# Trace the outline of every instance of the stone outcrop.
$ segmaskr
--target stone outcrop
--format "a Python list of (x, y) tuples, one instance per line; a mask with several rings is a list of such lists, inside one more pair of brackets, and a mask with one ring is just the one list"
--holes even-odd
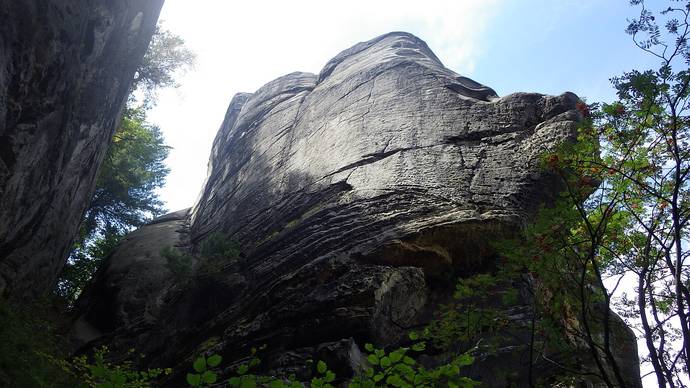
[[(136, 232), (116, 252), (79, 303), (82, 314), (77, 332), (98, 342), (134, 347), (148, 355), (147, 365), (188, 365), (192, 355), (209, 349), (230, 361), (239, 360), (254, 346), (269, 345), (264, 368), (276, 371), (298, 371), (308, 358), (327, 359), (340, 376), (347, 376), (361, 357), (359, 347), (368, 340), (385, 347), (404, 343), (407, 330), (424, 322), (447, 294), (453, 278), (485, 271), (494, 264), (490, 242), (513, 234), (533, 216), (537, 207), (552, 200), (559, 190), (556, 179), (539, 168), (539, 155), (573, 138), (579, 117), (575, 108), (578, 98), (570, 92), (557, 97), (525, 92), (500, 97), (491, 89), (446, 69), (423, 41), (407, 33), (391, 33), (351, 47), (328, 62), (320, 74), (293, 73), (270, 82), (252, 94), (234, 96), (213, 146), (208, 177), (199, 199), (186, 218), (179, 213)], [(475, 364), (472, 374), (494, 386), (526, 384), (525, 343), (505, 343), (499, 356)], [(157, 252), (144, 253), (132, 245), (144, 234), (156, 233), (156, 241), (176, 241), (177, 249), (195, 255), (194, 273), (185, 282), (177, 281)], [(213, 272), (201, 271), (206, 259), (199, 254), (203, 243), (217, 234), (239, 242), (241, 256), (215, 264)], [(525, 296), (507, 309), (515, 332), (511, 338), (524, 340), (531, 301)], [(539, 369), (545, 377), (558, 375), (550, 365)], [(496, 366), (510, 366), (512, 374), (497, 374)]]
[[(76, 326), (85, 330), (79, 330), (79, 341), (86, 342), (97, 338), (104, 332), (108, 332), (121, 327), (130, 327), (153, 320), (158, 316), (163, 302), (161, 298), (162, 285), (171, 279), (170, 273), (167, 269), (167, 259), (160, 254), (166, 248), (178, 248), (187, 246), (186, 235), (188, 209), (160, 217), (147, 225), (127, 235), (116, 252), (112, 255), (106, 264), (100, 268), (98, 276), (108, 280), (93, 284), (89, 291), (89, 297), (95, 301), (82, 319), (76, 322)], [(99, 331), (93, 331), (92, 327), (98, 327)], [(86, 304), (83, 297), (81, 303)]]
[(93, 190), (96, 173), (116, 127), (134, 75), (152, 36), (163, 0), (93, 0), (34, 0), (28, 1), (0, 0), (0, 132), (0, 296), (20, 298), (44, 293), (49, 290), (64, 262), (71, 242)]

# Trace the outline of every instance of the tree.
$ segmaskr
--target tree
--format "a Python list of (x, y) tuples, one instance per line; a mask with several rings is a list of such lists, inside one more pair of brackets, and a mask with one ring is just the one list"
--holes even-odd
[[(688, 113), (690, 51), (687, 44), (690, 33), (690, 2), (666, 9), (656, 16), (646, 8), (643, 1), (637, 0), (630, 3), (642, 6), (640, 17), (630, 22), (627, 30), (639, 48), (660, 60), (660, 67), (656, 70), (632, 71), (612, 80), (618, 92), (619, 101), (603, 107), (601, 120), (610, 137), (611, 151), (626, 162), (611, 166), (613, 181), (620, 186), (621, 210), (630, 217), (630, 224), (626, 230), (631, 239), (631, 251), (620, 265), (637, 277), (637, 309), (650, 360), (654, 368), (659, 386), (682, 386), (679, 375), (687, 375), (690, 365), (690, 324), (688, 315), (690, 303), (688, 260), (688, 222), (690, 218), (690, 149), (687, 144), (690, 133), (690, 117)], [(624, 158), (624, 152), (637, 156)]]
[(147, 51), (144, 56), (142, 63), (137, 70), (134, 77), (132, 90), (137, 91), (142, 91), (144, 94), (144, 104), (147, 106), (155, 100), (156, 91), (161, 88), (172, 87), (178, 86), (175, 80), (176, 73), (191, 68), (195, 60), (195, 54), (185, 47), (183, 39), (169, 31), (163, 29), (158, 25), (152, 39)]
[(169, 170), (163, 163), (169, 152), (159, 128), (146, 122), (146, 111), (154, 102), (156, 92), (159, 88), (175, 86), (175, 75), (193, 65), (194, 55), (185, 47), (182, 39), (158, 26), (142, 63), (136, 72), (131, 93), (119, 127), (116, 131), (99, 172), (94, 193), (89, 206), (85, 212), (69, 258), (57, 282), (56, 293), (72, 303), (103, 261), (127, 232), (146, 223), (153, 217), (163, 214), (165, 209), (156, 191), (163, 186)]
[[(690, 52), (688, 48), (690, 3), (673, 2), (671, 6), (656, 14), (646, 8), (643, 0), (632, 0), (631, 5), (641, 7), (640, 17), (630, 21), (627, 30), (636, 46), (661, 61), (656, 70), (633, 70), (611, 80), (617, 92), (618, 100), (609, 104), (578, 105), (583, 117), (577, 142), (545, 157), (545, 165), (559, 176), (566, 189), (562, 199), (554, 208), (544, 210), (539, 222), (526, 232), (528, 241), (515, 256), (531, 272), (542, 279), (570, 279), (577, 287), (560, 302), (579, 318), (579, 323), (570, 329), (584, 340), (599, 370), (602, 381), (608, 386), (625, 386), (625, 381), (612, 350), (612, 323), (616, 318), (609, 309), (616, 306), (626, 318), (632, 319), (639, 335), (644, 339), (648, 354), (642, 361), (651, 363), (659, 387), (683, 387), (690, 367), (690, 272), (688, 267), (690, 207), (690, 119), (689, 112)], [(633, 290), (618, 301), (614, 297), (619, 287), (627, 282), (634, 282)]]
[(61, 274), (56, 291), (70, 301), (75, 300), (81, 290), (95, 272), (102, 261), (113, 249), (122, 237), (133, 228), (141, 226), (153, 217), (163, 214), (165, 209), (156, 192), (164, 183), (169, 170), (164, 163), (170, 149), (165, 144), (159, 128), (146, 123), (144, 110), (140, 109), (126, 109), (122, 122), (115, 135), (100, 170), (95, 191), (90, 204), (83, 217), (79, 232), (68, 261)]
[(140, 226), (148, 220), (151, 215), (160, 215), (164, 210), (163, 204), (158, 198), (155, 190), (163, 186), (165, 177), (169, 171), (164, 162), (169, 150), (165, 143), (159, 128), (146, 123), (144, 111), (140, 108), (126, 110), (120, 126), (114, 137), (99, 174), (94, 195), (82, 223), (89, 231), (99, 227), (103, 230), (112, 230), (120, 234), (126, 232), (133, 226)]

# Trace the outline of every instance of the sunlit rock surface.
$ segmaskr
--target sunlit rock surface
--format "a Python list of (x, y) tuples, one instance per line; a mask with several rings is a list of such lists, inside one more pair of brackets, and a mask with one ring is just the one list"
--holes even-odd
[(0, 0), (0, 298), (11, 297), (19, 299), (48, 293), (65, 260), (73, 237), (93, 191), (96, 173), (115, 130), (136, 69), (141, 61), (153, 32), (163, 0), (91, 0)]
[[(424, 323), (449, 291), (453, 277), (486, 271), (495, 264), (490, 242), (514, 233), (560, 190), (555, 179), (539, 169), (539, 155), (573, 138), (579, 117), (574, 107), (579, 98), (570, 92), (557, 97), (523, 92), (499, 98), (493, 90), (446, 69), (423, 41), (407, 33), (390, 33), (347, 49), (329, 62), (320, 74), (292, 73), (268, 83), (253, 94), (235, 95), (214, 143), (205, 187), (190, 213), (188, 229), (159, 229), (164, 233), (177, 233), (180, 249), (198, 255), (200, 245), (215, 233), (240, 242), (241, 257), (222, 263), (215, 274), (193, 274), (185, 285), (174, 280), (167, 268), (156, 268), (162, 275), (157, 288), (118, 277), (115, 261), (131, 249), (125, 242), (92, 287), (102, 293), (87, 292), (81, 302), (82, 311), (94, 311), (101, 304), (124, 306), (96, 319), (83, 316), (80, 324), (105, 335), (97, 341), (135, 346), (149, 355), (148, 365), (188, 365), (191, 356), (205, 349), (222, 355), (229, 362), (245, 356), (253, 346), (267, 344), (264, 366), (267, 370), (300, 372), (307, 359), (325, 359), (344, 378), (361, 359), (360, 346), (369, 340), (383, 347), (402, 344), (409, 329)], [(471, 374), (491, 386), (526, 385), (528, 372), (527, 347), (531, 302), (521, 283), (502, 285), (524, 291), (514, 306), (505, 307), (512, 323), (499, 353), (476, 362)], [(152, 301), (128, 305), (121, 290), (126, 284), (129, 293), (149, 295)], [(563, 374), (542, 360), (536, 368), (544, 379)], [(628, 353), (633, 381), (639, 374), (635, 353)], [(634, 340), (621, 325), (623, 343), (634, 348)], [(130, 277), (152, 277), (131, 269)], [(119, 323), (116, 327), (102, 325), (102, 320)], [(574, 355), (554, 354), (555, 359)]]

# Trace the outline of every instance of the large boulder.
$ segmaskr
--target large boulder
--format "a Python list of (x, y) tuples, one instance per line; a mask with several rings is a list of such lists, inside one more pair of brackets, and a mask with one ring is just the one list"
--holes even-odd
[[(424, 260), (460, 266), (467, 264), (462, 258), (482, 248), (477, 238), (458, 238), (457, 233), (494, 237), (483, 229), (495, 231), (519, 224), (556, 191), (553, 180), (537, 167), (539, 155), (573, 135), (578, 115), (574, 109), (578, 98), (570, 92), (558, 97), (521, 93), (499, 98), (493, 90), (446, 69), (422, 41), (410, 34), (392, 33), (353, 47), (330, 60), (320, 75), (293, 73), (268, 83), (252, 95), (240, 94), (234, 98), (214, 143), (206, 186), (192, 212), (192, 238), (196, 243), (215, 231), (237, 238), (247, 250), (273, 266), (326, 255), (371, 256), (376, 250), (389, 249), (395, 254), (377, 254), (372, 259), (403, 264), (426, 252), (430, 257)], [(441, 253), (434, 250), (432, 241), (448, 236)]]
[(71, 243), (94, 188), (96, 174), (117, 125), (137, 67), (141, 61), (153, 33), (163, 0), (0, 0), (0, 132), (0, 297), (26, 298), (48, 292), (65, 261)]
[[(81, 333), (104, 333), (98, 341), (141, 350), (148, 355), (146, 365), (187, 365), (193, 355), (208, 349), (233, 362), (249, 353), (249, 348), (265, 344), (269, 347), (264, 366), (275, 371), (297, 371), (310, 358), (327, 359), (341, 376), (346, 376), (361, 359), (360, 346), (367, 340), (386, 347), (404, 343), (407, 331), (423, 322), (444, 299), (454, 278), (485, 271), (494, 265), (491, 241), (513, 235), (561, 190), (555, 178), (540, 168), (540, 154), (574, 138), (579, 117), (575, 108), (578, 98), (570, 92), (557, 97), (525, 92), (500, 97), (491, 89), (446, 69), (423, 41), (408, 33), (391, 33), (351, 47), (330, 60), (320, 74), (293, 73), (270, 82), (252, 94), (235, 95), (213, 145), (208, 177), (199, 199), (189, 214), (189, 229), (163, 228), (159, 222), (149, 227), (167, 233), (184, 233), (177, 248), (199, 258), (195, 275), (180, 283), (165, 266), (149, 266), (160, 275), (157, 290), (137, 278), (152, 278), (139, 261), (129, 269), (117, 263), (123, 252), (139, 257), (126, 242), (115, 252), (106, 268), (96, 279), (81, 301), (81, 312), (95, 311), (104, 303), (123, 308), (103, 310), (98, 320), (85, 313), (80, 320)], [(512, 342), (503, 344), (501, 356), (476, 364), (473, 374), (491, 385), (527, 384), (526, 341), (531, 302), (526, 296), (511, 306), (502, 306), (513, 323)], [(242, 254), (216, 264), (209, 275), (203, 245), (220, 237), (238, 242)], [(541, 373), (552, 377), (561, 372), (540, 364)], [(149, 301), (126, 302), (130, 295), (149, 295)], [(496, 372), (499, 365), (512, 368), (507, 375)], [(121, 293), (125, 270), (129, 291)]]

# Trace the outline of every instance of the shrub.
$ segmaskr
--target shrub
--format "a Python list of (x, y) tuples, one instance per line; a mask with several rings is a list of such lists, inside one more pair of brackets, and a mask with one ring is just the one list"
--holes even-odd
[(203, 257), (210, 259), (238, 259), (240, 252), (238, 241), (227, 239), (222, 233), (213, 233), (202, 242), (200, 252)]
[(55, 324), (56, 318), (49, 307), (51, 302), (39, 303), (30, 305), (0, 304), (0, 386), (13, 387), (37, 387), (74, 386), (74, 379), (53, 362), (54, 359), (64, 356), (65, 341), (59, 336)]
[(221, 272), (224, 267), (236, 264), (239, 260), (240, 254), (240, 250), (238, 242), (234, 240), (228, 239), (221, 233), (213, 233), (202, 242), (200, 249), (200, 259), (199, 274), (210, 275)]
[[(103, 388), (146, 388), (150, 387), (153, 380), (163, 375), (171, 374), (172, 370), (168, 368), (164, 369), (158, 368), (141, 371), (134, 369), (131, 362), (127, 361), (120, 363), (113, 363), (108, 361), (107, 358), (109, 352), (107, 347), (104, 346), (95, 350), (91, 362), (86, 355), (79, 356), (69, 360), (62, 360), (57, 363), (67, 372), (72, 374), (81, 382), (80, 386)], [(133, 348), (130, 353), (134, 352)]]
[(181, 281), (189, 277), (192, 270), (192, 258), (189, 254), (183, 253), (176, 249), (171, 247), (166, 247), (161, 250), (160, 255), (167, 259), (166, 266), (172, 273), (176, 280)]

